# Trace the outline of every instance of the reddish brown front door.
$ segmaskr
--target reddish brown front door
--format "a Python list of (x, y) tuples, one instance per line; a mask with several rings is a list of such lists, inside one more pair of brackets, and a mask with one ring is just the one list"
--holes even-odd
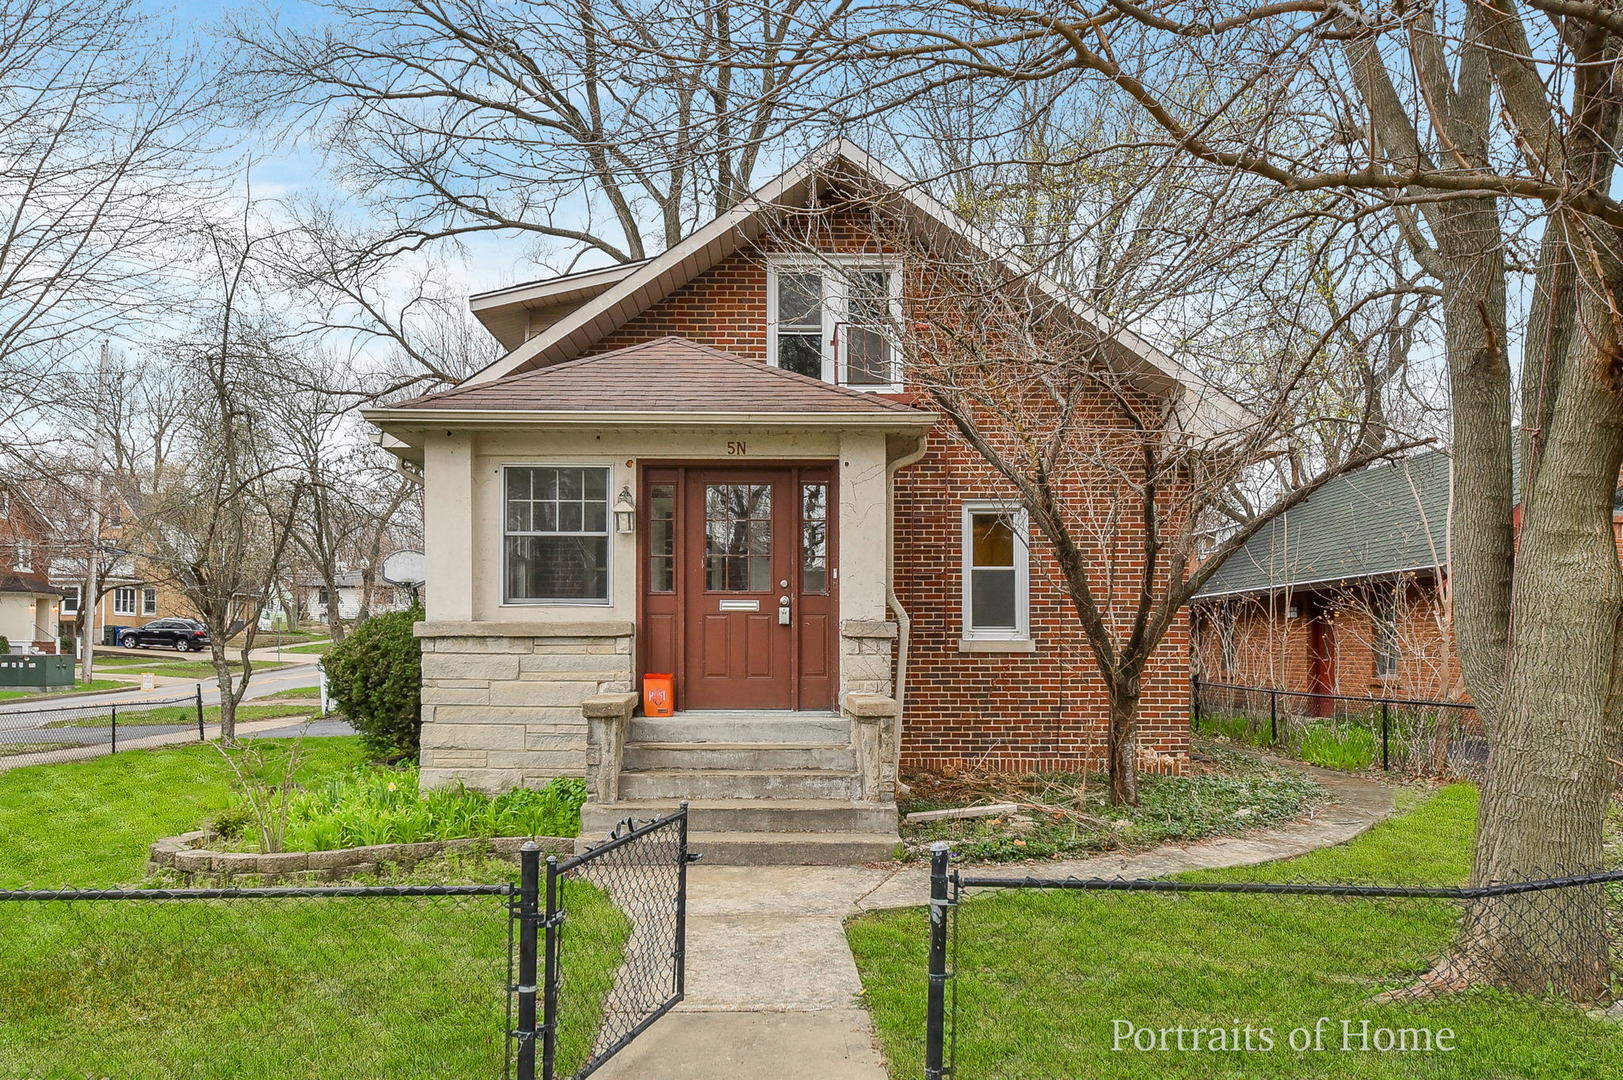
[(641, 648), (641, 670), (674, 672), (678, 709), (828, 709), (834, 696), (835, 571), (832, 562), (832, 469), (827, 466), (765, 467), (673, 466), (648, 468), (644, 476), (645, 529)]
[[(1311, 619), (1309, 636), (1310, 688), (1315, 695), (1332, 695), (1336, 684), (1334, 635), (1333, 627), (1326, 616), (1322, 612)], [(1327, 717), (1334, 714), (1334, 698), (1326, 696), (1315, 696), (1310, 699), (1313, 715)]]

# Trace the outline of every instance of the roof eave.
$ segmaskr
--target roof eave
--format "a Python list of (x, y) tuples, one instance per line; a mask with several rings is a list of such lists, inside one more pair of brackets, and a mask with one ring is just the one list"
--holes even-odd
[(801, 412), (697, 411), (562, 411), (486, 409), (421, 409), (363, 409), (362, 418), (389, 431), (398, 440), (400, 432), (441, 427), (499, 427), (540, 425), (610, 427), (658, 425), (672, 427), (704, 427), (722, 425), (761, 427), (807, 427), (868, 428), (900, 431), (930, 428), (939, 418), (936, 413), (921, 411), (829, 411)]
[(1418, 565), (1371, 571), (1366, 573), (1279, 582), (1243, 588), (1209, 592), (1204, 591), (1190, 598), (1191, 603), (1212, 600), (1230, 599), (1236, 597), (1277, 593), (1285, 590), (1354, 583), (1409, 573), (1427, 572), (1446, 573), (1446, 569), (1431, 563)]

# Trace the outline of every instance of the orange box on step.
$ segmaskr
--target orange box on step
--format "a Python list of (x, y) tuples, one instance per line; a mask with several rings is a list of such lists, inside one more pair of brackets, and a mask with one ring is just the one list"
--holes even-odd
[(643, 710), (646, 717), (666, 717), (674, 714), (674, 676), (670, 674), (650, 674), (645, 675), (643, 681)]

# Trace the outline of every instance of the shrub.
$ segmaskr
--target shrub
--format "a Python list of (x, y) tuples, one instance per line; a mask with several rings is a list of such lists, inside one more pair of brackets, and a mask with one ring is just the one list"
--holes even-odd
[(10, 652), (10, 645), (9, 640), (5, 635), (0, 635), (0, 656)]
[(416, 755), (420, 739), (421, 655), (411, 627), (423, 617), (423, 608), (417, 606), (405, 611), (378, 615), (363, 622), (325, 654), (323, 664), (333, 700), (359, 734), (368, 752), (381, 756), (401, 752)]
[(587, 796), (584, 781), (571, 777), (556, 778), (541, 789), (518, 789), (492, 797), (457, 786), (420, 793), (418, 769), (411, 767), (400, 769), (362, 768), (295, 795), (288, 812), (285, 848), (294, 851), (318, 851), (379, 844), (504, 836), (573, 836), (579, 831), (580, 809)]

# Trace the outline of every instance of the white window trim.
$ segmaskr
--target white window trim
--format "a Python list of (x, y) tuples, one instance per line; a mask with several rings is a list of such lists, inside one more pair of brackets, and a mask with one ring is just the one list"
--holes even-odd
[[(542, 607), (573, 607), (600, 608), (613, 607), (615, 588), (615, 553), (617, 534), (614, 527), (613, 508), (615, 500), (617, 471), (614, 460), (597, 459), (570, 461), (506, 461), (499, 465), (500, 482), (497, 503), (497, 532), (500, 554), (501, 577), (498, 586), (499, 607), (527, 608)], [(609, 474), (606, 492), (607, 511), (606, 522), (607, 552), (605, 574), (607, 597), (600, 599), (509, 599), (506, 591), (508, 582), (506, 512), (507, 472), (514, 468), (601, 468)]]
[[(138, 614), (139, 596), (139, 590), (133, 586), (117, 586), (113, 591), (113, 614), (120, 616), (134, 616)], [(130, 606), (126, 609), (121, 603), (122, 596), (127, 592), (132, 597)]]
[(139, 601), (142, 615), (156, 617), (158, 610), (158, 602), (157, 589), (153, 587), (142, 587)]
[[(807, 254), (774, 256), (767, 261), (767, 358), (769, 366), (777, 367), (778, 290), (777, 277), (781, 271), (798, 272), (816, 270), (824, 275), (824, 310), (833, 315), (836, 327), (848, 325), (842, 303), (831, 292), (829, 271), (848, 268), (884, 270), (889, 274), (890, 314), (895, 326), (902, 326), (902, 263), (897, 257), (854, 254)], [(850, 385), (845, 377), (845, 335), (840, 335), (838, 348), (829, 329), (826, 325), (820, 343), (822, 355), (822, 381), (864, 393), (896, 394), (903, 392), (901, 343), (892, 337), (892, 381), (887, 384)]]
[[(1029, 522), (1026, 510), (1018, 504), (997, 500), (968, 500), (961, 505), (961, 546), (960, 557), (961, 597), (961, 651), (1032, 651), (1029, 619)], [(1015, 626), (1014, 630), (974, 629), (972, 622), (972, 521), (975, 514), (1000, 513), (1010, 518), (1015, 534)]]

